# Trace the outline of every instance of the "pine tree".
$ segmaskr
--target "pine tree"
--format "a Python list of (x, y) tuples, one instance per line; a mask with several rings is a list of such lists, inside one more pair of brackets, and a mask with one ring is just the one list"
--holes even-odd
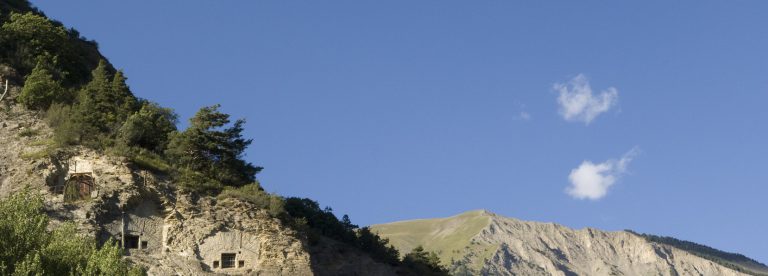
[(208, 107), (201, 108), (191, 120), (189, 128), (182, 132), (174, 134), (166, 151), (169, 159), (177, 162), (176, 167), (181, 171), (184, 182), (192, 188), (201, 187), (205, 189), (215, 189), (225, 186), (233, 186), (238, 187), (255, 182), (255, 176), (261, 169), (242, 159), (245, 150), (253, 141), (242, 137), (243, 126), (245, 122), (243, 119), (237, 120), (228, 128), (223, 128), (230, 123), (229, 115), (218, 111), (220, 104)]
[(79, 118), (84, 128), (91, 132), (96, 131), (94, 134), (107, 133), (117, 120), (116, 111), (117, 104), (115, 103), (112, 91), (112, 86), (108, 75), (106, 62), (102, 59), (98, 65), (92, 72), (92, 78), (90, 82), (84, 86), (80, 93), (80, 104), (78, 108)]
[(141, 107), (137, 100), (131, 92), (129, 88), (126, 83), (126, 78), (123, 73), (122, 70), (118, 70), (115, 74), (112, 80), (112, 90), (113, 96), (116, 101), (117, 109), (117, 121), (122, 122), (129, 116), (135, 112)]
[(448, 270), (440, 264), (440, 258), (433, 252), (426, 252), (422, 246), (418, 246), (409, 253), (404, 256), (403, 261), (404, 266), (411, 268), (419, 275), (449, 275)]
[(45, 110), (54, 102), (63, 97), (63, 90), (59, 82), (53, 79), (53, 77), (42, 60), (40, 60), (29, 75), (27, 77), (19, 99), (26, 107), (30, 109)]

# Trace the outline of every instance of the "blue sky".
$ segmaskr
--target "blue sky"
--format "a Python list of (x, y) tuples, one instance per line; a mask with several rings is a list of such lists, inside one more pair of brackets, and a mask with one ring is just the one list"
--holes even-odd
[(248, 120), (246, 135), (255, 139), (246, 159), (266, 168), (259, 176), (266, 189), (287, 196), (310, 197), (363, 225), (407, 219), (446, 216), (477, 208), (520, 219), (560, 223), (575, 228), (590, 226), (608, 230), (627, 229), (687, 239), (768, 262), (768, 199), (768, 125), (768, 38), (766, 34), (768, 2), (758, 1), (487, 1), (133, 1), (31, 1), (49, 15), (99, 42), (100, 48), (116, 67), (124, 69), (134, 93), (175, 109), (185, 122), (199, 107), (221, 102), (223, 111)]

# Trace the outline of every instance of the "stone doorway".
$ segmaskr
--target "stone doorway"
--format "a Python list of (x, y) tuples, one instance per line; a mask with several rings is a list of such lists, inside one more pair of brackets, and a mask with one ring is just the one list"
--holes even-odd
[(54, 192), (57, 194), (64, 194), (64, 202), (71, 202), (89, 198), (95, 187), (95, 182), (93, 177), (91, 173), (72, 173), (62, 186), (61, 185), (54, 187)]

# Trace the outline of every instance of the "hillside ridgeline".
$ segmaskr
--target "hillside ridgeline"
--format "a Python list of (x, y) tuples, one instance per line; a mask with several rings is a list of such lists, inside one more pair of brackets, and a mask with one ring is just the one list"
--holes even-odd
[(201, 108), (183, 131), (177, 128), (178, 116), (170, 109), (148, 100), (136, 97), (127, 84), (125, 75), (100, 54), (96, 42), (84, 38), (76, 31), (48, 18), (26, 0), (11, 0), (0, 3), (0, 110), (0, 206), (4, 218), (35, 218), (31, 221), (0, 219), (0, 253), (0, 274), (35, 275), (85, 274), (90, 275), (203, 275), (207, 274), (302, 275), (444, 275), (443, 271), (420, 252), (399, 257), (396, 250), (366, 228), (359, 228), (346, 217), (339, 219), (330, 210), (309, 199), (283, 197), (265, 191), (255, 176), (263, 169), (244, 160), (244, 152), (253, 141), (242, 136), (246, 120), (233, 120), (216, 105)]
[(768, 267), (741, 255), (728, 253), (700, 245), (671, 238), (665, 238), (626, 231), (607, 232), (589, 228), (576, 230), (552, 223), (529, 222), (500, 216), (483, 210), (467, 212), (447, 218), (412, 220), (371, 226), (372, 230), (390, 241), (399, 251), (407, 251), (418, 246), (436, 252), (443, 264), (449, 267), (452, 274), (457, 275), (768, 275)]

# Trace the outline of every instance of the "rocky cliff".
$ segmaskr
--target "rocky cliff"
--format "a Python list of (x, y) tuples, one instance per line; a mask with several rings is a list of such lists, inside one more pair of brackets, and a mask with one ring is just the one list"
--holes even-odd
[(401, 252), (407, 252), (419, 245), (438, 253), (443, 263), (450, 266), (454, 275), (666, 275), (768, 275), (768, 267), (748, 259), (750, 266), (738, 265), (700, 256), (695, 252), (686, 251), (670, 245), (653, 242), (640, 235), (628, 231), (608, 232), (589, 228), (576, 230), (552, 223), (529, 222), (500, 216), (486, 211), (472, 211), (448, 218), (406, 221), (372, 226), (375, 231), (392, 242)]
[(68, 221), (75, 222), (80, 232), (97, 237), (102, 242), (117, 240), (125, 246), (126, 259), (145, 268), (149, 275), (197, 275), (216, 274), (241, 275), (396, 275), (396, 268), (373, 260), (366, 254), (345, 244), (323, 238), (316, 244), (309, 245), (306, 235), (293, 229), (280, 220), (250, 203), (231, 198), (220, 200), (214, 197), (194, 195), (178, 191), (168, 176), (136, 167), (121, 157), (80, 147), (53, 148), (52, 131), (41, 118), (42, 114), (29, 111), (14, 102), (14, 98), (20, 90), (17, 84), (12, 84), (9, 95), (0, 103), (0, 199), (25, 188), (42, 194), (53, 225)]

